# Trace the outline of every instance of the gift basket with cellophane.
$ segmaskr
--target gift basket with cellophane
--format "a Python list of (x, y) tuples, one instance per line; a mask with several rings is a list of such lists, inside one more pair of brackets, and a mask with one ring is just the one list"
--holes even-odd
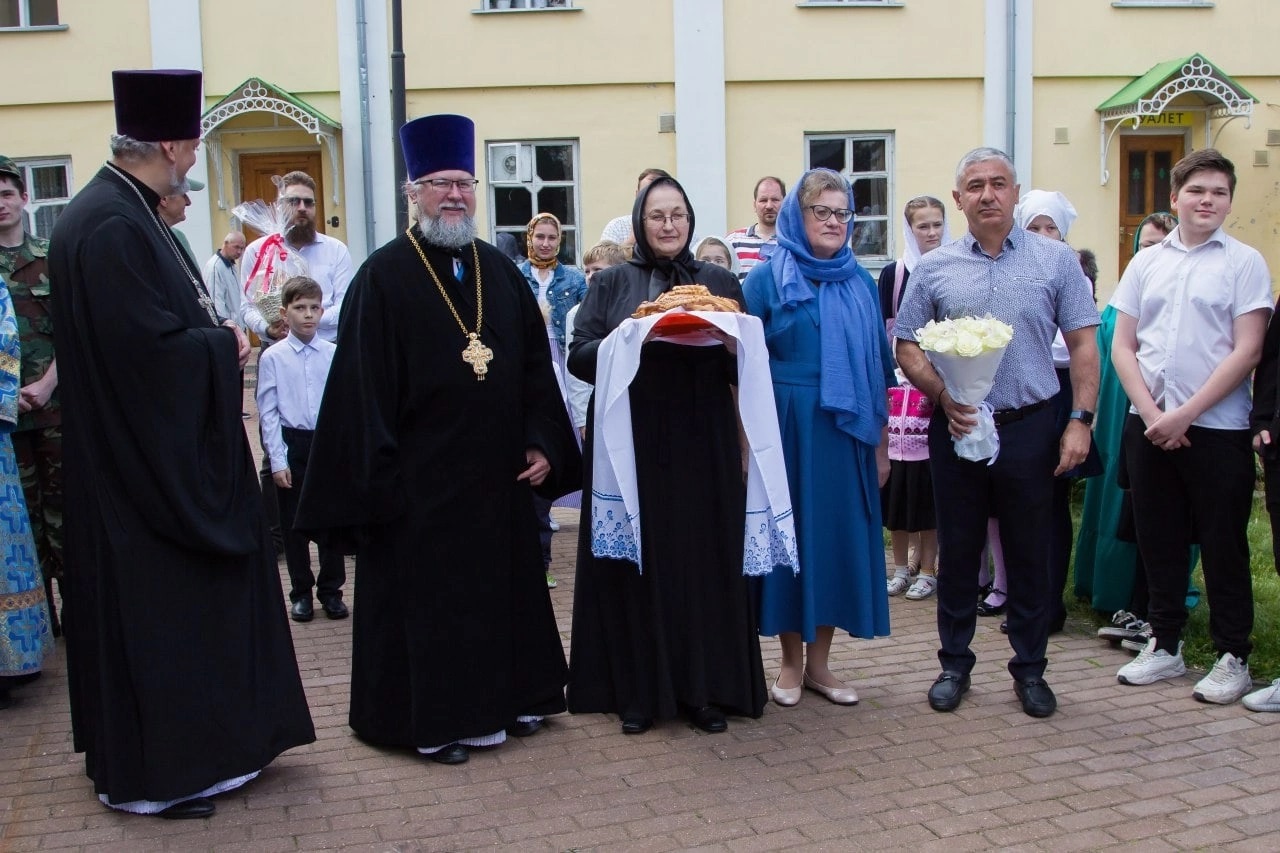
[[(286, 239), (293, 224), (293, 210), (281, 200), (270, 204), (262, 200), (239, 203), (232, 211), (233, 218), (265, 235), (244, 285), (244, 297), (252, 301), (268, 324), (276, 321), (280, 316), (282, 290), (285, 282), (296, 276), (308, 275), (307, 264), (298, 251), (289, 245)], [(276, 175), (273, 180), (281, 190), (282, 179)]]

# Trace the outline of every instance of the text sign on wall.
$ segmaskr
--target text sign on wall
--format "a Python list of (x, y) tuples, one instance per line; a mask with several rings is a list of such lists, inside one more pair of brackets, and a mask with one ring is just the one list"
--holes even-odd
[(1193, 113), (1182, 111), (1167, 111), (1158, 115), (1141, 116), (1141, 127), (1190, 127), (1193, 123)]

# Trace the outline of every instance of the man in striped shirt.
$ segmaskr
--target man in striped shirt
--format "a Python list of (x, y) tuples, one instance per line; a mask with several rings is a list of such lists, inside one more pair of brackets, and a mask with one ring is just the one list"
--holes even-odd
[(737, 256), (740, 268), (739, 281), (744, 280), (750, 269), (758, 263), (768, 260), (777, 244), (776, 229), (777, 218), (786, 190), (782, 180), (772, 176), (765, 176), (758, 181), (753, 194), (757, 223), (746, 228), (733, 231), (724, 238)]

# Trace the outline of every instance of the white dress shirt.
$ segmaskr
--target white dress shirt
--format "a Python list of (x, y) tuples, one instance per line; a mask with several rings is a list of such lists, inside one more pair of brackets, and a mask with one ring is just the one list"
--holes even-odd
[[(336, 239), (318, 233), (312, 243), (295, 250), (307, 264), (307, 274), (319, 284), (323, 293), (321, 305), (324, 310), (317, 333), (320, 338), (332, 342), (336, 341), (341, 304), (354, 273), (353, 264), (347, 247)], [(245, 298), (241, 307), (241, 317), (244, 326), (256, 333), (266, 343), (274, 342), (267, 334), (267, 327), (278, 318), (264, 319), (251, 298)], [(246, 249), (241, 261), (241, 292), (252, 272), (265, 237), (252, 242)]]
[[(1234, 349), (1234, 320), (1255, 310), (1272, 308), (1270, 273), (1260, 253), (1218, 229), (1204, 244), (1188, 249), (1181, 241), (1177, 227), (1162, 242), (1139, 252), (1129, 263), (1110, 304), (1136, 320), (1137, 358), (1143, 379), (1156, 404), (1164, 411), (1184, 404), (1206, 382), (1213, 371)], [(1192, 423), (1197, 426), (1219, 429), (1248, 429), (1251, 405), (1249, 377)]]
[(314, 430), (333, 356), (337, 346), (316, 334), (310, 342), (304, 342), (290, 332), (284, 340), (284, 345), (273, 346), (262, 353), (258, 366), (256, 395), (263, 437), (273, 473), (288, 469), (286, 448), (281, 431), (282, 427), (305, 430)]

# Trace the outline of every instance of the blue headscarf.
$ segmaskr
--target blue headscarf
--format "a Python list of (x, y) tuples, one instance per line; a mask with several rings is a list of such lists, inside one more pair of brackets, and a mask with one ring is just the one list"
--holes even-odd
[[(884, 345), (885, 333), (876, 294), (876, 286), (869, 273), (858, 264), (850, 247), (854, 221), (847, 223), (844, 244), (834, 257), (820, 260), (813, 255), (808, 241), (799, 194), (810, 172), (806, 172), (785, 197), (777, 221), (778, 248), (770, 259), (781, 303), (788, 308), (812, 299), (816, 287), (820, 317), (820, 406), (834, 413), (838, 427), (862, 442), (876, 447), (887, 422), (887, 395)], [(842, 176), (847, 195), (846, 206), (853, 210), (853, 196)]]

